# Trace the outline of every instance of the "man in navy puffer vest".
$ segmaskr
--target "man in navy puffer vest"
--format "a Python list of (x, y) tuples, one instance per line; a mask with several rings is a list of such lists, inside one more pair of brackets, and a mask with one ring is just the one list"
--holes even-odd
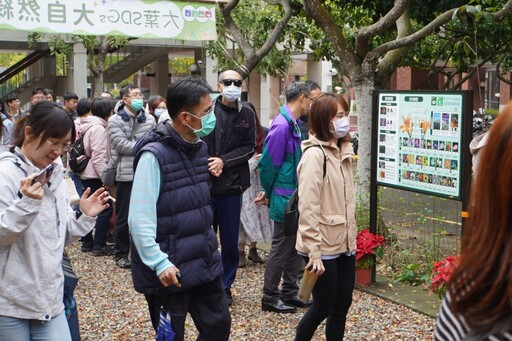
[(210, 88), (203, 80), (196, 78), (186, 78), (171, 84), (167, 94), (167, 103), (172, 103), (169, 108), (171, 119), (161, 123), (136, 143), (134, 164), (135, 172), (129, 212), (129, 225), (133, 243), (132, 252), (132, 274), (135, 290), (144, 294), (148, 304), (154, 330), (158, 327), (160, 307), (164, 301), (169, 303), (168, 308), (171, 314), (172, 328), (177, 334), (175, 340), (183, 340), (186, 314), (190, 313), (199, 331), (201, 340), (229, 340), (231, 319), (221, 276), (223, 272), (216, 236), (212, 228), (213, 214), (210, 205), (210, 177), (207, 148), (199, 137), (209, 133), (215, 125), (215, 117), (212, 113), (212, 104), (209, 94)]

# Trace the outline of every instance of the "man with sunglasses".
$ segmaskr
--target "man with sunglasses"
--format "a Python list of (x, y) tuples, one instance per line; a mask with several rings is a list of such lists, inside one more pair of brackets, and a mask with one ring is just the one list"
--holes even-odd
[(214, 131), (202, 139), (208, 144), (209, 162), (209, 170), (213, 176), (213, 182), (211, 190), (211, 204), (214, 214), (214, 226), (215, 230), (219, 229), (223, 267), (224, 267), (223, 281), (229, 306), (232, 302), (231, 286), (235, 279), (239, 261), (238, 240), (242, 194), (250, 185), (250, 177), (248, 161), (254, 153), (255, 143), (255, 113), (249, 106), (240, 101), (241, 91), (243, 81), (241, 75), (233, 70), (228, 70), (221, 73), (218, 78), (217, 90), (222, 93), (214, 102), (214, 111), (217, 121)]

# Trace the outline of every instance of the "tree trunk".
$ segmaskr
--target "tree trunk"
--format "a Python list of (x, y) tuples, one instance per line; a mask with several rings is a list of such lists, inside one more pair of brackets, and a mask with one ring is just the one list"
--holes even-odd
[(375, 88), (373, 80), (365, 79), (354, 84), (356, 106), (357, 110), (359, 142), (358, 149), (357, 180), (357, 199), (362, 204), (367, 204), (369, 200), (371, 156), (371, 139), (372, 109), (372, 93)]

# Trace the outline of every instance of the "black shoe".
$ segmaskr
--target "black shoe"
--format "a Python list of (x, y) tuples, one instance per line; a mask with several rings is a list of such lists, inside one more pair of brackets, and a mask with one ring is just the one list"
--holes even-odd
[(89, 252), (93, 250), (93, 244), (87, 243), (82, 243), (81, 250), (83, 252)]
[(111, 246), (106, 245), (102, 246), (94, 246), (92, 252), (94, 256), (108, 256), (114, 254), (114, 248)]
[(130, 269), (131, 267), (131, 260), (126, 257), (120, 257), (118, 256), (114, 259), (117, 266), (124, 269)]
[(276, 300), (278, 301), (271, 302), (263, 300), (262, 301), (262, 310), (264, 311), (268, 311), (280, 313), (295, 313), (297, 309), (296, 307), (289, 305), (285, 303), (280, 299)]
[(307, 302), (303, 302), (303, 301), (297, 298), (293, 298), (289, 299), (282, 299), (283, 302), (289, 305), (299, 308), (306, 308), (311, 306), (312, 304), (312, 300), (308, 300)]
[(227, 289), (225, 290), (226, 294), (226, 298), (228, 306), (231, 306), (233, 301), (232, 294), (230, 289)]

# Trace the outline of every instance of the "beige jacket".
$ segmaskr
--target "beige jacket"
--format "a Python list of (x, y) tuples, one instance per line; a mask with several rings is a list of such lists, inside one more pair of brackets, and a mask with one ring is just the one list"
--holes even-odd
[[(351, 142), (343, 142), (341, 148), (332, 141), (326, 142), (318, 140), (314, 135), (310, 135), (309, 139), (301, 143), (303, 154), (298, 167), (299, 209), (300, 214), (296, 245), (296, 249), (300, 252), (307, 254), (309, 258), (318, 259), (322, 256), (333, 255), (355, 250), (356, 246), (355, 199), (355, 191), (352, 164), (355, 155)], [(313, 147), (304, 152), (305, 149), (314, 145), (321, 145), (327, 159), (326, 175), (323, 179), (323, 172), (324, 154), (320, 148)]]

